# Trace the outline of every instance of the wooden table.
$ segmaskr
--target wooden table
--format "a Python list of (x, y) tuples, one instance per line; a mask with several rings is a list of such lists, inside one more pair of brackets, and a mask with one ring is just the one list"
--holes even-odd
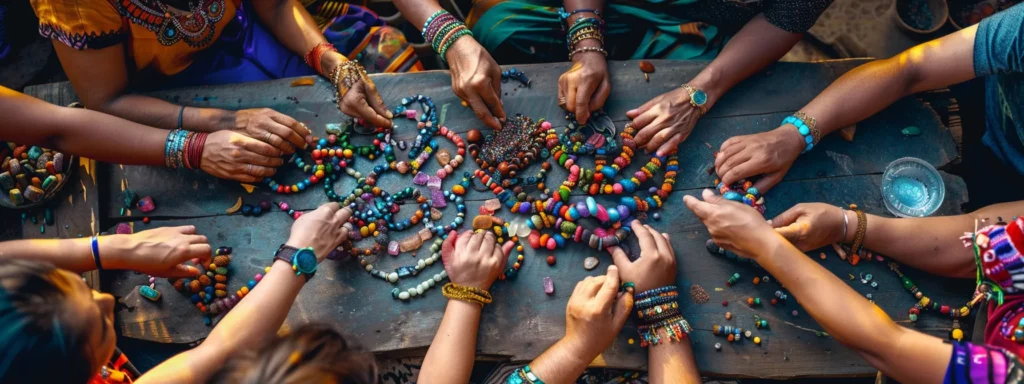
[[(835, 61), (822, 63), (779, 63), (739, 85), (699, 122), (692, 136), (680, 147), (680, 175), (660, 220), (648, 223), (670, 234), (679, 259), (678, 284), (684, 293), (693, 285), (702, 285), (712, 298), (702, 306), (683, 299), (683, 311), (695, 329), (692, 337), (699, 367), (704, 374), (749, 377), (843, 376), (873, 374), (875, 369), (831, 338), (815, 336), (820, 327), (791, 299), (783, 305), (752, 308), (740, 302), (753, 295), (768, 301), (780, 287), (775, 282), (752, 285), (751, 280), (765, 271), (710, 255), (705, 249), (706, 229), (681, 203), (682, 197), (712, 186), (712, 153), (728, 137), (774, 129), (784, 117), (806, 104), (831, 82), (863, 61)], [(224, 213), (241, 196), (248, 203), (285, 200), (297, 209), (310, 210), (327, 201), (320, 185), (299, 195), (279, 196), (258, 185), (252, 192), (236, 182), (218, 180), (196, 172), (137, 166), (99, 165), (97, 218), (109, 229), (118, 221), (133, 220), (135, 229), (192, 224), (209, 237), (212, 246), (232, 246), (236, 254), (229, 287), (232, 291), (270, 263), (273, 251), (287, 238), (292, 218), (276, 210), (256, 218)], [(766, 196), (769, 218), (800, 202), (857, 203), (868, 213), (888, 215), (880, 196), (881, 173), (890, 161), (906, 156), (918, 157), (940, 168), (957, 158), (957, 147), (939, 116), (920, 99), (911, 97), (861, 123), (853, 143), (833, 135), (799, 159), (783, 181)], [(376, 352), (421, 354), (432, 339), (443, 314), (445, 299), (437, 288), (407, 302), (391, 299), (392, 285), (369, 275), (355, 261), (341, 262), (326, 261), (292, 307), (286, 327), (313, 321), (336, 322)], [(557, 253), (558, 261), (552, 268), (543, 261), (550, 252), (527, 250), (518, 279), (494, 284), (495, 303), (485, 308), (478, 342), (479, 357), (526, 361), (535, 357), (564, 334), (564, 308), (575, 283), (586, 276), (602, 274), (611, 258), (577, 243)], [(151, 95), (186, 105), (232, 109), (268, 107), (293, 116), (323, 135), (325, 124), (343, 120), (332, 102), (330, 87), (323, 79), (308, 87), (289, 87), (289, 79), (269, 82), (163, 91)], [(124, 302), (117, 312), (118, 329), (122, 336), (169, 343), (190, 343), (204, 338), (210, 331), (195, 308), (163, 279), (157, 283), (164, 299), (152, 304), (134, 293), (147, 276), (126, 271), (113, 275), (108, 288)], [(605, 108), (621, 129), (626, 111), (693, 78), (706, 62), (655, 62), (657, 70), (646, 83), (635, 62), (609, 63), (614, 91)], [(880, 285), (876, 290), (853, 279), (848, 282), (861, 293), (873, 293), (876, 303), (900, 323), (944, 338), (952, 325), (948, 319), (927, 313), (916, 325), (908, 321), (907, 310), (915, 301), (883, 263), (865, 262), (853, 267), (830, 252), (822, 264), (842, 278), (871, 272)], [(451, 92), (449, 75), (443, 71), (411, 74), (373, 76), (386, 103), (392, 107), (403, 97), (420, 93), (433, 98), (447, 126), (461, 133), (482, 126)], [(550, 120), (558, 127), (564, 126), (564, 114), (556, 105), (557, 78), (569, 64), (519, 65), (533, 80), (532, 88), (523, 88), (512, 82), (503, 85), (504, 110)], [(602, 366), (645, 368), (646, 351), (628, 340), (638, 338), (631, 320), (611, 347), (592, 364)], [(944, 303), (963, 304), (972, 290), (912, 271), (906, 271), (931, 297)], [(748, 341), (730, 344), (710, 332), (714, 323), (752, 328), (755, 313), (771, 322), (769, 330), (753, 330), (763, 341), (759, 347)], [(120, 217), (120, 192), (126, 188), (155, 198), (157, 206), (149, 224), (142, 224), (140, 211)], [(938, 214), (957, 214), (968, 196), (960, 178), (943, 173), (947, 196)], [(72, 92), (66, 84), (27, 90), (53, 102), (66, 102)], [(411, 263), (411, 256), (382, 257), (377, 266), (386, 270)], [(410, 178), (388, 175), (379, 182), (388, 191), (409, 185)], [(61, 203), (58, 213), (59, 220), (81, 220), (77, 205)], [(469, 219), (490, 195), (474, 192), (467, 195)], [(540, 280), (547, 275), (555, 279), (556, 293), (545, 296)], [(409, 121), (402, 120), (397, 137), (408, 140), (415, 136)], [(582, 269), (583, 258), (594, 255), (602, 262), (593, 272)], [(921, 136), (904, 137), (899, 130), (911, 124), (922, 128)], [(549, 177), (549, 186), (564, 180), (566, 173), (556, 166)], [(729, 289), (724, 282), (736, 271), (742, 275), (741, 283)], [(335, 186), (344, 195), (355, 185), (350, 177)], [(356, 168), (367, 173), (371, 163), (362, 159)], [(283, 180), (297, 180), (297, 172), (285, 171)], [(459, 171), (473, 171), (475, 164), (468, 160)], [(506, 219), (526, 219), (504, 211), (499, 214)], [(442, 270), (437, 264), (424, 271), (431, 275)], [(453, 207), (445, 208), (446, 221), (455, 215)], [(722, 315), (728, 310), (735, 316), (728, 323)], [(713, 349), (716, 341), (725, 344), (719, 353)], [(432, 159), (426, 170), (432, 172), (438, 167)], [(399, 217), (409, 215), (414, 208), (405, 207)], [(449, 190), (454, 183), (452, 176), (443, 187)]]

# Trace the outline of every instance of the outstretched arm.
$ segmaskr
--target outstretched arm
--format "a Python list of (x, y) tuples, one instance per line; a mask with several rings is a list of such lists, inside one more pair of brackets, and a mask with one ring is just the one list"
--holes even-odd
[[(965, 233), (975, 231), (975, 219), (979, 228), (1024, 214), (1024, 201), (990, 205), (969, 214), (920, 218), (890, 218), (866, 214), (866, 230), (863, 247), (920, 270), (947, 277), (974, 278), (976, 273), (973, 250), (965, 247), (959, 239)], [(855, 212), (823, 203), (801, 203), (772, 219), (772, 224), (778, 232), (802, 251), (809, 251), (837, 243), (852, 243), (860, 220)], [(847, 217), (844, 225), (843, 213)]]
[[(179, 354), (155, 367), (139, 378), (138, 383), (157, 382), (205, 382), (219, 369), (231, 354), (244, 349), (258, 349), (273, 339), (286, 318), (292, 304), (306, 281), (306, 276), (296, 274), (290, 263), (276, 259), (270, 270), (253, 290), (219, 322), (204, 342), (194, 349)], [(312, 247), (320, 262), (347, 237), (347, 229), (343, 228), (352, 212), (349, 208), (339, 209), (338, 203), (329, 203), (300, 217), (292, 226), (292, 235), (285, 244), (297, 248)]]
[(802, 307), (839, 342), (852, 349), (885, 374), (902, 382), (937, 383), (942, 382), (953, 348), (935, 337), (901, 327), (892, 321), (880, 308), (870, 303), (829, 271), (803, 254), (768, 225), (757, 211), (738, 203), (722, 199), (709, 190), (704, 190), (704, 202), (690, 196), (684, 196), (685, 204), (707, 226), (712, 237), (717, 244), (742, 256), (754, 259), (785, 286), (800, 302)]
[[(483, 304), (475, 301), (449, 296), (449, 300), (440, 326), (428, 350), (418, 377), (418, 381), (425, 384), (438, 383), (462, 383), (469, 382), (476, 351), (476, 342)], [(511, 250), (512, 242), (508, 243), (503, 247), (497, 245), (494, 232), (490, 231), (474, 233), (468, 230), (461, 234), (451, 231), (442, 246), (443, 264), (453, 287), (470, 288), (488, 291), (494, 281), (500, 274), (505, 264), (505, 255)]]

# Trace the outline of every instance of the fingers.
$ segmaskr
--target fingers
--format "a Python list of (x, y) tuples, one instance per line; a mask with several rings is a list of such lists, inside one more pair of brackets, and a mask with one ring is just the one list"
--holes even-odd
[[(473, 236), (473, 234), (471, 231), (467, 230), (458, 235), (454, 238), (455, 246), (455, 250), (460, 250), (465, 249), (469, 244), (469, 242)], [(449, 236), (449, 237), (450, 240), (453, 237)]]
[(772, 227), (777, 228), (787, 226), (795, 222), (800, 216), (804, 214), (803, 208), (799, 205), (797, 205), (789, 209), (775, 217), (770, 220)]
[(752, 162), (745, 162), (735, 167), (729, 168), (722, 177), (722, 182), (727, 186), (737, 182), (738, 181), (749, 177), (754, 176), (758, 173), (757, 169), (758, 165)]
[(728, 157), (722, 161), (721, 165), (718, 170), (720, 175), (724, 175), (727, 172), (734, 167), (749, 161), (754, 156), (748, 151), (744, 151), (742, 152), (728, 155)]
[(558, 82), (558, 100), (557, 100), (559, 107), (564, 109), (567, 107), (563, 101), (566, 97), (567, 87), (568, 87), (567, 76), (564, 74), (559, 77)]
[(340, 204), (336, 202), (329, 202), (318, 207), (316, 211), (321, 212), (328, 218), (332, 218), (340, 209)]
[(174, 227), (171, 229), (178, 231), (179, 233), (186, 234), (195, 234), (196, 232), (196, 227), (193, 225), (183, 225), (185, 226), (180, 226)]
[(722, 146), (715, 159), (715, 166), (716, 172), (721, 172), (724, 164), (732, 158), (735, 154), (740, 153), (745, 147), (744, 143), (740, 142), (735, 136), (726, 141)]
[(566, 102), (570, 103), (575, 102), (576, 106), (575, 108), (577, 121), (581, 124), (585, 124), (589, 118), (591, 109), (589, 105), (589, 102), (592, 97), (593, 92), (596, 90), (597, 86), (591, 79), (585, 79), (580, 86), (576, 93), (574, 100), (569, 100)]
[[(646, 128), (653, 130), (644, 135), (640, 131), (637, 135), (637, 139), (641, 139), (645, 142), (658, 131), (659, 124), (649, 127), (648, 126), (660, 115), (653, 111), (649, 110), (637, 116), (633, 121), (634, 128), (642, 131)], [(637, 145), (641, 145), (639, 141)]]
[(774, 228), (776, 232), (782, 236), (791, 243), (795, 244), (797, 239), (799, 238), (799, 234), (803, 232), (803, 228), (805, 227), (805, 223), (793, 223), (786, 226)]
[(638, 108), (627, 111), (627, 116), (631, 119), (636, 119), (636, 117), (641, 115), (645, 113), (656, 104), (661, 99), (661, 95), (650, 100), (639, 107)]
[(585, 285), (581, 293), (585, 295), (586, 298), (595, 298), (602, 287), (607, 278), (606, 276), (602, 275), (603, 276), (589, 277), (585, 278), (585, 282), (590, 282), (586, 285)]
[(613, 323), (617, 330), (621, 330), (631, 313), (634, 302), (633, 294), (626, 291), (615, 302), (615, 304), (612, 310), (613, 318)]
[(496, 240), (495, 235), (492, 231), (488, 231), (484, 233), (481, 245), (478, 249), (480, 255), (489, 255), (493, 254), (496, 248)]
[(380, 95), (374, 83), (368, 78), (364, 77), (363, 82), (368, 91), (369, 99), (373, 101), (369, 103), (377, 114), (386, 118), (389, 119), (393, 118), (393, 114), (386, 105)]
[(619, 273), (618, 268), (614, 265), (610, 265), (607, 270), (607, 273), (596, 298), (601, 302), (604, 308), (611, 308), (615, 300), (616, 295), (619, 289)]
[(467, 97), (467, 101), (477, 118), (487, 126), (495, 130), (500, 130), (501, 128), (500, 122), (491, 113), (484, 103), (480, 96), (475, 94), (471, 94)]
[(353, 212), (348, 206), (337, 210), (334, 214), (334, 219), (336, 223), (342, 224), (348, 222)]
[(651, 249), (656, 249), (657, 246), (655, 242), (654, 237), (642, 223), (638, 220), (634, 220), (631, 224), (631, 228), (632, 228), (637, 238), (638, 238), (639, 244), (642, 250)]
[(576, 105), (575, 101), (577, 97), (577, 81), (575, 76), (567, 76), (566, 84), (567, 83), (565, 96), (566, 98), (566, 102), (565, 109), (571, 113), (575, 113), (576, 109)]
[(701, 221), (705, 220), (711, 215), (715, 208), (714, 205), (700, 200), (695, 197), (688, 195), (683, 197), (684, 202), (688, 209), (692, 211)]
[(375, 127), (388, 127), (392, 125), (391, 120), (384, 116), (377, 113), (369, 104), (367, 100), (365, 82), (360, 81), (355, 88), (351, 90), (346, 94), (342, 104), (344, 108), (343, 112), (350, 115), (360, 117)]
[[(250, 176), (253, 180), (258, 181), (264, 178), (272, 176), (276, 173), (276, 169), (272, 167), (261, 166), (250, 163), (243, 165), (242, 171), (244, 174), (240, 176)], [(252, 159), (248, 159), (246, 160), (252, 161)]]
[(649, 232), (655, 243), (660, 254), (669, 254), (672, 252), (672, 248), (666, 237), (663, 236), (658, 232), (648, 225), (645, 224), (644, 226)]
[(756, 182), (752, 186), (758, 190), (758, 192), (762, 195), (776, 185), (783, 179), (784, 173), (780, 171), (781, 172), (776, 172), (765, 174)]
[(166, 272), (166, 276), (161, 277), (174, 278), (189, 278), (196, 277), (200, 274), (200, 270), (195, 267), (182, 264), (177, 264)]
[(679, 134), (675, 135), (659, 148), (656, 153), (656, 156), (661, 157), (667, 156), (678, 151), (678, 146), (683, 140), (683, 135)]
[(516, 245), (516, 243), (511, 241), (506, 241), (506, 242), (501, 248), (501, 250), (503, 257), (507, 257), (511, 252), (512, 250)]
[(470, 238), (467, 245), (467, 249), (472, 250), (476, 250), (480, 248), (484, 240), (484, 236), (485, 236), (484, 232), (475, 232)]
[(622, 267), (628, 265), (632, 263), (622, 248), (618, 246), (608, 247), (607, 250), (612, 256), (613, 262), (616, 266)]
[(271, 120), (262, 127), (275, 136), (282, 140), (269, 143), (288, 153), (293, 152), (295, 148), (306, 148), (306, 143), (303, 137), (299, 132), (305, 133), (306, 129), (297, 121), (290, 117), (276, 112), (269, 115)]
[(493, 115), (500, 120), (505, 120), (506, 116), (501, 99), (501, 81), (500, 70), (495, 69), (497, 73), (491, 75), (492, 80), (490, 89), (483, 92), (482, 97), (483, 100), (488, 106)]
[[(275, 146), (257, 139), (239, 135), (242, 139), (241, 142), (241, 146), (248, 151), (258, 155), (269, 157), (279, 157), (283, 155), (283, 152)], [(281, 140), (279, 137), (277, 140)]]
[(717, 195), (713, 190), (709, 189), (704, 189), (702, 192), (702, 199), (709, 204), (716, 205), (725, 199), (721, 196)]
[(607, 78), (602, 81), (600, 85), (594, 93), (590, 101), (590, 111), (593, 112), (601, 109), (606, 101), (610, 94), (611, 87), (610, 83)]
[[(240, 161), (244, 164), (250, 164), (265, 167), (275, 168), (283, 164), (283, 159), (280, 157), (269, 157), (251, 152), (245, 151), (240, 153), (240, 155), (235, 159)], [(270, 175), (262, 175), (266, 177)]]
[(200, 259), (204, 264), (212, 259), (212, 248), (209, 244), (205, 243), (199, 243), (189, 244), (186, 254), (181, 255), (180, 259), (175, 261), (182, 262), (193, 259)]
[(511, 250), (510, 242), (507, 242), (500, 247), (494, 246), (490, 256), (496, 260), (504, 260), (507, 254), (506, 248)]
[(666, 128), (668, 129), (663, 129), (652, 137), (650, 141), (645, 145), (645, 150), (648, 152), (654, 152), (664, 144), (668, 142), (669, 139), (675, 137), (677, 132), (675, 128)]

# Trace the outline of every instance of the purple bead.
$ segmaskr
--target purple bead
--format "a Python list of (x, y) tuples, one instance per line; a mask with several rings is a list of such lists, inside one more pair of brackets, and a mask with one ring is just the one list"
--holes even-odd
[(133, 233), (132, 228), (129, 223), (122, 222), (117, 225), (116, 229), (116, 233), (119, 234), (131, 234)]
[(629, 217), (630, 211), (628, 207), (624, 205), (618, 205), (615, 209), (619, 212), (620, 218), (625, 218)]
[(544, 277), (542, 282), (544, 290), (546, 294), (550, 295), (554, 294), (554, 285), (553, 281), (551, 277)]
[(589, 217), (590, 213), (588, 208), (585, 202), (581, 201), (576, 204), (576, 208), (579, 213), (581, 217)]
[(400, 254), (400, 250), (399, 243), (396, 241), (392, 240), (388, 245), (387, 249), (389, 254), (393, 256), (397, 256)]
[(139, 208), (143, 213), (147, 213), (152, 211), (156, 209), (156, 207), (152, 197), (150, 196), (146, 196), (139, 200), (138, 204), (137, 204)]
[(369, 202), (373, 199), (373, 195), (370, 193), (365, 193), (361, 195), (361, 197), (364, 201)]
[(651, 194), (655, 194), (658, 190), (658, 188), (656, 187), (652, 187), (647, 191)]
[(519, 209), (519, 213), (529, 213), (532, 207), (532, 205), (528, 202), (522, 202), (520, 205)]
[(439, 177), (430, 175), (432, 176), (428, 176), (427, 186), (431, 189), (441, 189), (442, 184), (442, 180)]
[(440, 189), (431, 189), (430, 191), (431, 195), (431, 199), (433, 207), (438, 208), (443, 208), (447, 206), (447, 202), (443, 193)]
[(259, 203), (259, 207), (265, 212), (269, 211), (271, 207), (271, 203), (272, 202), (264, 200), (266, 201), (262, 201)]
[(422, 172), (415, 174), (413, 181), (414, 184), (422, 186), (422, 185), (426, 185), (429, 179), (429, 175), (423, 172)]
[[(346, 259), (351, 256), (348, 251), (343, 248), (338, 247), (329, 254), (326, 258), (332, 260), (342, 260)], [(257, 275), (258, 279), (254, 280), (258, 282), (262, 277), (261, 275)]]

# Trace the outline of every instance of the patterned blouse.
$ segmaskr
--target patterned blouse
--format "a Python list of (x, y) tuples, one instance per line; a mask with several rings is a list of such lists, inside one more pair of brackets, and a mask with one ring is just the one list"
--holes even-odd
[(242, 0), (189, 0), (188, 11), (174, 8), (159, 0), (29, 0), (40, 22), (39, 31), (42, 36), (58, 41), (76, 50), (100, 49), (124, 43), (130, 71), (152, 71), (165, 75), (175, 74), (187, 68), (192, 62), (195, 54), (210, 46), (220, 35), (226, 25), (232, 20)]

